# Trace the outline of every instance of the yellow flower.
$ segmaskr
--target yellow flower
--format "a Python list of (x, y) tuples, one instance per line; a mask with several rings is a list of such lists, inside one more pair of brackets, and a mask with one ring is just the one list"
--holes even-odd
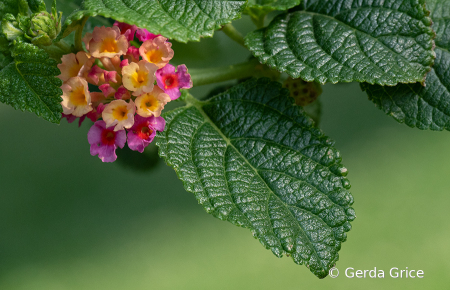
[(163, 110), (165, 105), (171, 100), (169, 96), (161, 89), (157, 86), (155, 86), (152, 92), (144, 94), (136, 98), (135, 102), (137, 109), (137, 114), (143, 117), (148, 117), (153, 116), (158, 117), (161, 115), (161, 111)]
[(86, 77), (88, 71), (94, 63), (95, 59), (90, 57), (84, 52), (81, 51), (76, 54), (72, 53), (65, 55), (61, 58), (62, 63), (57, 65), (61, 72), (61, 73), (58, 77), (64, 82), (73, 77), (79, 76)]
[(158, 36), (152, 40), (148, 40), (143, 43), (139, 49), (139, 53), (143, 59), (151, 63), (153, 63), (159, 68), (163, 67), (174, 57), (174, 52), (171, 48), (172, 44), (166, 40), (168, 39), (162, 36)]
[(93, 109), (91, 105), (91, 98), (86, 80), (80, 77), (72, 77), (65, 83), (60, 87), (63, 91), (61, 106), (62, 105), (64, 114), (71, 114), (77, 117), (80, 117), (89, 112)]
[(96, 58), (108, 57), (109, 58), (126, 54), (129, 44), (125, 35), (121, 35), (120, 30), (117, 26), (109, 27), (102, 27), (95, 27), (92, 34), (92, 38), (89, 40), (90, 36), (85, 37), (85, 41), (89, 41), (86, 46), (92, 56)]
[(137, 63), (132, 62), (132, 63), (122, 68), (123, 84), (125, 88), (133, 92), (133, 96), (138, 96), (144, 93), (148, 93), (152, 91), (154, 86), (154, 83), (156, 79), (155, 74), (158, 68), (156, 65), (143, 60), (142, 60)]
[(102, 113), (102, 117), (106, 124), (106, 127), (110, 127), (115, 125), (114, 131), (118, 131), (127, 128), (127, 129), (133, 126), (134, 122), (135, 109), (135, 105), (131, 99), (129, 103), (123, 100), (114, 100), (106, 106)]

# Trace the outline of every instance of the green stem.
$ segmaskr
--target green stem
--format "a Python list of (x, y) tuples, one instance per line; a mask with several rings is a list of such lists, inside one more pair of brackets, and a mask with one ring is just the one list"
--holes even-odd
[(60, 49), (62, 50), (60, 51), (66, 52), (63, 54), (67, 54), (72, 52), (72, 48), (70, 44), (69, 44), (65, 41), (62, 39), (59, 41), (52, 44), (54, 45)]
[(229, 37), (233, 40), (235, 41), (242, 46), (246, 48), (245, 43), (243, 35), (230, 23), (228, 24), (227, 24), (222, 27), (222, 31)]
[(75, 52), (81, 51), (83, 50), (82, 43), (82, 33), (87, 20), (88, 20), (88, 17), (84, 17), (80, 25), (78, 26), (76, 31), (75, 32), (75, 44), (74, 46)]
[(266, 15), (260, 15), (258, 16), (252, 16), (251, 18), (252, 22), (256, 25), (257, 29), (263, 28), (264, 26)]
[(239, 79), (243, 78), (250, 77), (255, 74), (256, 67), (260, 64), (255, 58), (249, 62), (233, 65), (222, 67), (211, 68), (201, 69), (190, 69), (189, 72), (191, 75), (194, 86), (200, 86), (208, 84), (221, 82), (235, 79)]

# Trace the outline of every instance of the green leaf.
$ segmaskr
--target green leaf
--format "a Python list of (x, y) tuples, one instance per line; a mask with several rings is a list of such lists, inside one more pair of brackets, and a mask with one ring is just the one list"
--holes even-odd
[(12, 53), (13, 61), (4, 67), (0, 72), (0, 102), (6, 103), (17, 109), (29, 111), (51, 122), (59, 124), (61, 116), (62, 108), (60, 104), (62, 92), (60, 88), (62, 82), (55, 76), (60, 74), (56, 61), (52, 60), (44, 51), (29, 43), (16, 43), (13, 48)]
[(199, 41), (201, 37), (211, 37), (214, 31), (223, 25), (230, 22), (235, 19), (239, 18), (246, 4), (246, 0), (213, 0), (209, 1), (187, 0), (137, 0), (132, 2), (123, 0), (85, 0), (83, 3), (85, 14), (91, 16), (100, 15), (106, 17), (112, 18), (118, 21), (136, 25), (146, 29), (155, 34), (161, 34), (167, 37), (181, 42), (194, 41)]
[(431, 69), (435, 55), (432, 49), (434, 33), (431, 28), (431, 22), (422, 0), (362, 1), (332, 0), (303, 0), (305, 10), (286, 13), (278, 16), (266, 28), (249, 33), (246, 38), (246, 44), (253, 53), (262, 63), (266, 63), (271, 67), (288, 74), (294, 78), (300, 77), (306, 81), (329, 82), (333, 83), (357, 81), (383, 85), (395, 85), (399, 83), (408, 83), (423, 82), (425, 74)]
[(433, 28), (437, 33), (435, 50), (437, 56), (433, 69), (428, 73), (424, 86), (418, 83), (409, 85), (401, 84), (394, 87), (386, 87), (375, 85), (361, 84), (362, 89), (367, 92), (369, 99), (373, 101), (381, 110), (395, 118), (398, 122), (403, 123), (411, 127), (416, 127), (424, 130), (428, 129), (433, 130), (450, 130), (450, 19), (450, 2), (443, 0), (429, 0), (426, 5), (432, 12)]
[(3, 18), (3, 15), (9, 13), (15, 15), (17, 15), (19, 12), (19, 1), (15, 0), (3, 0), (1, 1), (0, 2), (0, 19)]
[(286, 10), (291, 8), (300, 4), (301, 0), (248, 0), (248, 4), (246, 9), (260, 9), (265, 11), (268, 12), (275, 10)]
[(304, 264), (318, 277), (323, 278), (338, 259), (338, 252), (351, 227), (350, 222), (355, 218), (354, 211), (350, 206), (354, 201), (349, 191), (350, 185), (345, 176), (348, 170), (342, 166), (339, 152), (333, 147), (334, 143), (318, 129), (313, 128), (311, 119), (304, 115), (300, 107), (294, 105), (288, 91), (281, 88), (281, 84), (263, 78), (246, 81), (219, 95), (203, 102), (198, 101), (191, 97), (187, 98), (188, 105), (165, 114), (166, 130), (157, 136), (157, 144), (160, 148), (160, 155), (165, 158), (166, 163), (174, 168), (187, 191), (192, 192), (208, 213), (239, 226), (249, 228), (255, 237), (278, 257), (289, 253), (296, 264)]

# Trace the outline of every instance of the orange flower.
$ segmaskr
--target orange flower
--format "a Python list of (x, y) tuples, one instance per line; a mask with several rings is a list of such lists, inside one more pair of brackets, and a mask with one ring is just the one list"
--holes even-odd
[(154, 85), (156, 79), (155, 74), (158, 68), (156, 65), (143, 60), (142, 60), (137, 63), (133, 62), (126, 66), (122, 67), (123, 84), (125, 88), (133, 92), (133, 96), (138, 96), (144, 93), (152, 92)]
[(163, 67), (174, 57), (174, 52), (171, 48), (172, 44), (166, 40), (168, 39), (162, 36), (158, 36), (152, 40), (148, 40), (143, 43), (139, 49), (139, 52), (142, 58), (147, 61), (155, 64), (159, 68)]
[(71, 114), (77, 117), (80, 117), (91, 111), (93, 109), (91, 105), (91, 98), (90, 94), (88, 90), (88, 85), (85, 79), (80, 77), (72, 77), (60, 87), (63, 91), (63, 95), (61, 96), (63, 100), (61, 104), (63, 108), (63, 113), (67, 115)]
[(169, 96), (162, 90), (157, 86), (155, 86), (152, 92), (144, 94), (136, 98), (135, 102), (137, 109), (137, 114), (143, 117), (148, 117), (153, 116), (158, 117), (161, 115), (161, 111), (163, 110), (165, 105), (171, 100)]
[(84, 40), (89, 41), (86, 45), (87, 48), (92, 56), (96, 58), (108, 57), (109, 58), (126, 54), (129, 44), (125, 35), (121, 35), (120, 30), (117, 26), (110, 27), (106, 27), (95, 27), (92, 34), (92, 38), (89, 40), (90, 36), (85, 36)]
[(135, 105), (131, 99), (129, 103), (123, 100), (114, 100), (106, 106), (102, 113), (102, 117), (106, 124), (106, 127), (110, 127), (115, 125), (114, 131), (118, 131), (124, 128), (129, 128), (134, 125)]
[(76, 54), (72, 53), (65, 55), (61, 58), (62, 63), (57, 65), (61, 72), (61, 73), (58, 77), (64, 82), (73, 77), (79, 76), (86, 77), (88, 71), (92, 66), (95, 60), (94, 58), (91, 58), (84, 52), (81, 51)]

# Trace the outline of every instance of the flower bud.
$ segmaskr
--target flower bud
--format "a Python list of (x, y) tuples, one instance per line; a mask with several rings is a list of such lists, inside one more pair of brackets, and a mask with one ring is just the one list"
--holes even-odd
[(52, 40), (56, 38), (59, 33), (61, 29), (61, 22), (62, 12), (60, 12), (58, 16), (56, 9), (52, 9), (52, 13), (48, 13), (47, 11), (43, 11), (38, 13), (34, 13), (32, 16), (29, 30), (28, 31), (26, 37), (30, 39), (33, 44), (38, 45), (42, 45), (47, 46), (52, 44)]
[(24, 31), (20, 28), (19, 22), (17, 20), (14, 15), (8, 13), (3, 16), (2, 21), (2, 31), (3, 33), (9, 41), (15, 40), (16, 38), (21, 37), (24, 35)]

